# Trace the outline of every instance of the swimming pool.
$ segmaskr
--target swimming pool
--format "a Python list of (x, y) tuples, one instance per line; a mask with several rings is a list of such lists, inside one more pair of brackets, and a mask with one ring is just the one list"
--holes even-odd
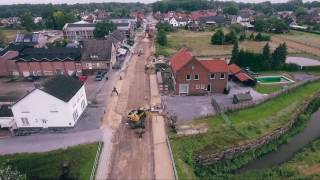
[(294, 81), (284, 76), (258, 76), (260, 77), (256, 77), (258, 83), (263, 84), (271, 84), (286, 83), (293, 83)]

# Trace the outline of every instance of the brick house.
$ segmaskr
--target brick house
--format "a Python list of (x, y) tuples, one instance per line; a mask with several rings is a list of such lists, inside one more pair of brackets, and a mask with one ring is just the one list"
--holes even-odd
[(227, 86), (228, 80), (228, 74), (229, 70), (226, 62), (222, 60), (199, 60), (195, 57), (185, 47), (176, 53), (170, 60), (170, 64), (172, 69), (174, 82), (175, 92), (178, 95), (198, 95), (210, 93), (222, 93)]
[(112, 41), (110, 39), (108, 40), (87, 40), (83, 42), (83, 46), (84, 46), (82, 53), (81, 62), (83, 69), (84, 72), (89, 72), (102, 71), (106, 71), (113, 67), (113, 66), (116, 62), (116, 49)]
[(26, 48), (16, 57), (12, 58), (11, 61), (14, 61), (17, 67), (20, 76), (26, 77), (31, 75), (40, 76), (49, 76), (57, 74), (66, 74), (71, 75), (75, 73), (81, 73), (82, 69), (80, 61), (81, 57), (81, 52), (79, 48), (51, 48), (47, 49), (43, 48)]

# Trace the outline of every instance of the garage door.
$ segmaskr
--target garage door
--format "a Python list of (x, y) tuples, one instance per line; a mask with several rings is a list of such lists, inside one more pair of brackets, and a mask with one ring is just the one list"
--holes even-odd
[(25, 77), (30, 76), (30, 72), (28, 71), (23, 71), (23, 76)]

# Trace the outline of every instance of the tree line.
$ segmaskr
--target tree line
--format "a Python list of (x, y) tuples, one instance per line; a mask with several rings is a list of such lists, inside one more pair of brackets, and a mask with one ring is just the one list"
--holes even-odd
[(239, 46), (237, 40), (234, 44), (230, 61), (231, 64), (236, 64), (241, 67), (249, 67), (253, 70), (257, 71), (272, 70), (278, 70), (286, 68), (285, 61), (286, 63), (287, 51), (287, 46), (285, 43), (281, 44), (272, 52), (271, 53), (270, 47), (268, 42), (263, 48), (262, 53), (256, 53), (248, 51), (243, 49), (239, 50)]
[(87, 11), (92, 12), (96, 10), (96, 9), (108, 11), (106, 12), (114, 12), (121, 13), (121, 11), (129, 11), (129, 12), (141, 10), (147, 8), (147, 5), (146, 5), (142, 3), (117, 3), (111, 2), (113, 3), (99, 3), (77, 4), (72, 4), (74, 5), (68, 4), (27, 4), (5, 5), (0, 5), (0, 18), (16, 17), (20, 17), (21, 15), (26, 13), (30, 13), (34, 16), (40, 16), (45, 18), (51, 14), (55, 11), (61, 11), (67, 13), (73, 11), (77, 13), (78, 12), (83, 12)]
[(206, 9), (216, 9), (220, 7), (224, 9), (228, 14), (238, 14), (238, 10), (241, 9), (248, 8), (265, 14), (266, 15), (270, 15), (274, 12), (279, 11), (294, 11), (300, 7), (307, 8), (320, 7), (320, 1), (305, 2), (305, 3), (301, 0), (290, 0), (285, 3), (271, 3), (270, 1), (266, 1), (261, 3), (244, 3), (242, 2), (238, 3), (234, 2), (209, 0), (210, 1), (204, 0), (172, 0), (170, 1), (158, 1), (152, 4), (152, 10), (155, 12), (159, 11), (162, 12), (182, 10), (183, 11), (190, 11)]

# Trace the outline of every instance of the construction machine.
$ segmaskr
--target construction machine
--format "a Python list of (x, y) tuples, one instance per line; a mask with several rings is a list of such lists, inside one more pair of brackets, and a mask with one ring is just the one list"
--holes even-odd
[(135, 109), (129, 112), (128, 115), (128, 123), (130, 127), (131, 128), (133, 129), (140, 128), (144, 129), (145, 127), (145, 123), (144, 125), (147, 113), (146, 115), (146, 112), (148, 111), (143, 108), (138, 108), (140, 109)]

